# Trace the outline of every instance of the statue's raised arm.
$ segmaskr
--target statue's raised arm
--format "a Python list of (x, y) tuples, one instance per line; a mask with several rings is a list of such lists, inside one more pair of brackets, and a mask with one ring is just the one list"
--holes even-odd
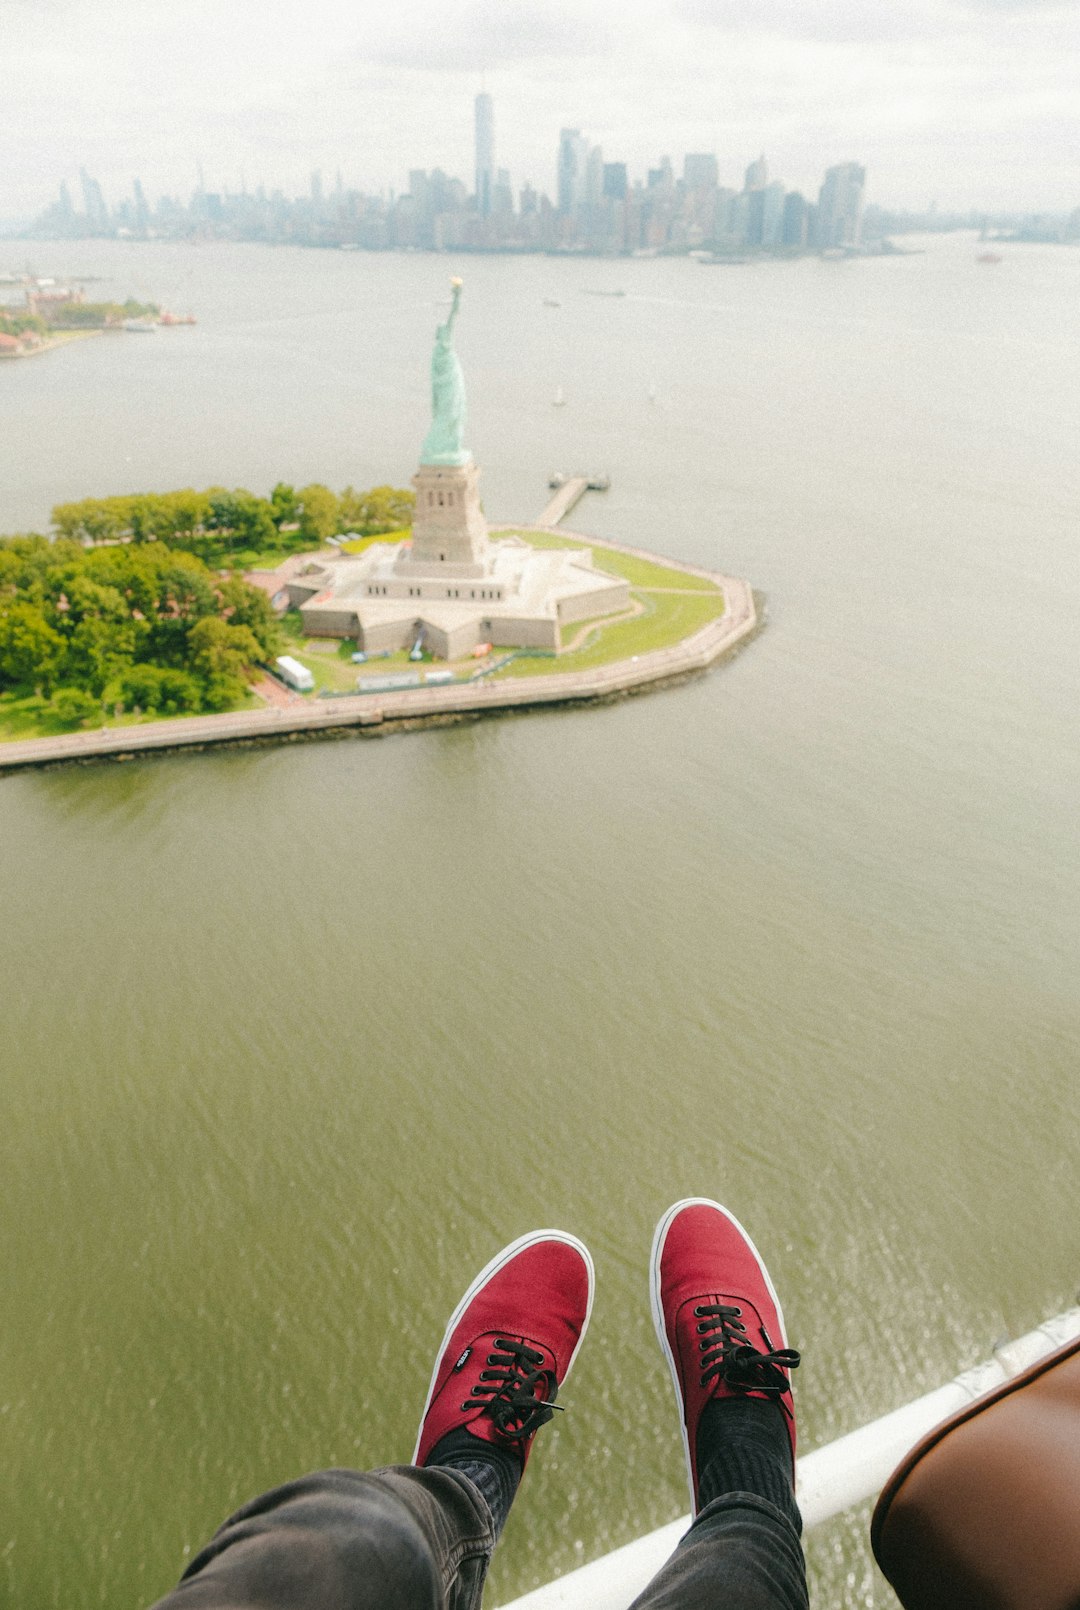
[(453, 346), (453, 328), (460, 302), (462, 281), (456, 278), (451, 281), (452, 299), (450, 311), (445, 321), (437, 327), (432, 359), (432, 423), (421, 451), (421, 464), (461, 465), (468, 462), (471, 456), (463, 444), (466, 416), (466, 398), (464, 380), (460, 364)]
[(463, 281), (456, 277), (451, 279), (452, 295), (451, 308), (444, 325), (440, 328), (446, 331), (447, 339), (452, 339), (452, 328), (458, 312)]

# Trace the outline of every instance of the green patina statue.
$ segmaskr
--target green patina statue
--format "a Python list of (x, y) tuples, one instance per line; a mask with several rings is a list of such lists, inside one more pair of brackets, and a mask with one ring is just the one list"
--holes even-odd
[(422, 446), (420, 460), (423, 465), (462, 466), (471, 461), (471, 453), (463, 445), (466, 417), (466, 393), (462, 369), (452, 343), (453, 326), (460, 302), (462, 280), (452, 279), (452, 305), (446, 321), (437, 327), (432, 359), (432, 423)]

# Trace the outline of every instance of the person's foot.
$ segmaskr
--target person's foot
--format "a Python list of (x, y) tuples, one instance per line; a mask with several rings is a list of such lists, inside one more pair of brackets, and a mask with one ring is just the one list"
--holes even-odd
[(700, 1508), (700, 1481), (723, 1417), (707, 1407), (733, 1398), (771, 1400), (782, 1415), (790, 1443), (793, 1474), (795, 1450), (795, 1422), (788, 1372), (799, 1364), (799, 1353), (788, 1349), (781, 1306), (765, 1266), (752, 1241), (731, 1213), (709, 1199), (691, 1198), (673, 1205), (656, 1226), (651, 1255), (651, 1300), (656, 1331), (671, 1371), (680, 1414), (694, 1513)]
[(438, 1462), (439, 1445), (484, 1453), (484, 1445), (514, 1455), (524, 1469), (536, 1431), (553, 1417), (556, 1395), (569, 1374), (588, 1325), (593, 1298), (594, 1270), (586, 1246), (569, 1234), (545, 1229), (522, 1236), (498, 1253), (473, 1281), (451, 1317), (438, 1352), (413, 1458), (416, 1465)]

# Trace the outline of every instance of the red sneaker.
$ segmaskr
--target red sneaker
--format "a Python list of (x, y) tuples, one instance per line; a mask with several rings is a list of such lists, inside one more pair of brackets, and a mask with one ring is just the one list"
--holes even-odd
[(463, 1426), (477, 1438), (514, 1451), (525, 1465), (536, 1431), (553, 1417), (556, 1394), (568, 1375), (586, 1331), (592, 1307), (594, 1274), (591, 1257), (584, 1245), (570, 1234), (547, 1230), (523, 1235), (501, 1251), (476, 1277), (452, 1315), (438, 1352), (412, 1463), (423, 1466), (434, 1448), (450, 1432)]
[(738, 1395), (775, 1400), (784, 1413), (791, 1443), (793, 1471), (796, 1433), (788, 1372), (800, 1363), (798, 1352), (788, 1349), (781, 1306), (767, 1270), (752, 1241), (732, 1214), (712, 1200), (693, 1198), (674, 1204), (656, 1226), (651, 1257), (651, 1300), (656, 1331), (671, 1370), (680, 1413), (694, 1513), (698, 1508), (697, 1432), (706, 1403)]

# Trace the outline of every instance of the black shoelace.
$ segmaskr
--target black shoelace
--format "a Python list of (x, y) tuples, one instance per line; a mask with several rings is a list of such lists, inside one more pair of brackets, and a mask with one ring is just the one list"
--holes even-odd
[(554, 1371), (540, 1368), (544, 1355), (521, 1342), (497, 1338), (471, 1397), (462, 1404), (462, 1410), (472, 1407), (481, 1407), (488, 1413), (498, 1432), (511, 1441), (522, 1443), (553, 1418), (553, 1410), (562, 1408), (555, 1403), (558, 1387)]
[(749, 1342), (739, 1306), (701, 1304), (695, 1307), (699, 1344), (702, 1388), (717, 1377), (735, 1391), (760, 1393), (777, 1398), (791, 1389), (786, 1372), (800, 1366), (800, 1354), (791, 1348), (775, 1349), (763, 1325), (760, 1329), (769, 1349), (762, 1353)]

